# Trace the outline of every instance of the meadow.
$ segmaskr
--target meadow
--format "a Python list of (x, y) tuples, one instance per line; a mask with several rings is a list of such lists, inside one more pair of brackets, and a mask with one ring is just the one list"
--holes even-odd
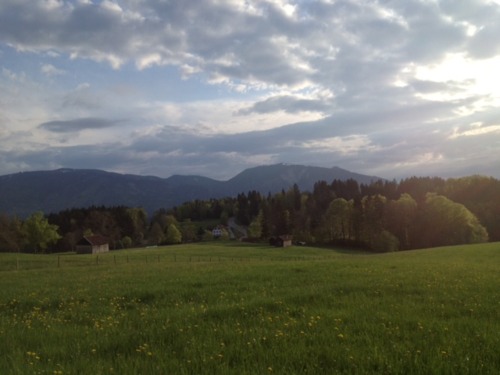
[(228, 242), (195, 244), (112, 252), (98, 255), (50, 255), (0, 254), (0, 374), (496, 374), (500, 373), (500, 243), (460, 246), (384, 254), (374, 254), (308, 247), (277, 249), (262, 245)]

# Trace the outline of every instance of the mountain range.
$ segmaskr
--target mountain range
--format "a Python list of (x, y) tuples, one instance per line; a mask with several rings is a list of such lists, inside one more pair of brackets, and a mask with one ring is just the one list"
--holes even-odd
[(338, 167), (328, 168), (297, 165), (278, 164), (251, 168), (245, 170), (227, 181), (222, 181), (200, 176), (186, 176), (176, 175), (166, 178), (113, 173), (100, 170), (76, 169), (60, 169), (48, 171), (23, 172), (0, 176), (0, 213), (14, 215), (23, 218), (36, 211), (47, 213), (55, 213), (66, 209), (96, 206), (117, 206), (142, 207), (150, 214), (161, 208), (169, 208), (191, 200), (230, 197), (253, 190), (266, 194), (286, 190), (296, 184), (301, 191), (312, 191), (314, 184), (319, 181), (326, 181), (355, 179), (359, 184), (368, 184), (381, 178), (354, 173)]

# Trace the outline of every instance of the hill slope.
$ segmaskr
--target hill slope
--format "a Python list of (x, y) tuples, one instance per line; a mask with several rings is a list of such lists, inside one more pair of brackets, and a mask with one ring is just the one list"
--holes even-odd
[(0, 176), (0, 212), (21, 217), (25, 217), (38, 210), (48, 213), (78, 207), (124, 205), (134, 207), (144, 207), (150, 214), (160, 208), (168, 208), (193, 199), (204, 199), (234, 196), (239, 193), (255, 190), (264, 194), (277, 192), (297, 184), (301, 190), (311, 190), (315, 182), (322, 180), (330, 182), (335, 179), (354, 179), (361, 183), (368, 183), (379, 178), (349, 172), (338, 167), (326, 168), (279, 164), (248, 169), (227, 181), (220, 181), (200, 176), (182, 176), (176, 175), (165, 179), (157, 177), (147, 176), (127, 175), (96, 170), (61, 169), (49, 171), (26, 172)]
[[(330, 182), (334, 180), (344, 180), (353, 179), (361, 184), (368, 184), (381, 178), (373, 176), (368, 176), (351, 172), (338, 167), (326, 168), (310, 166), (296, 165), (277, 164), (275, 165), (255, 167), (248, 169), (242, 172), (228, 181), (229, 188), (236, 194), (243, 191), (247, 191), (253, 189), (264, 193), (271, 192), (277, 192), (283, 189), (288, 189), (296, 183), (301, 191), (312, 191), (314, 184), (319, 181), (325, 181)], [(256, 186), (256, 188), (248, 189), (249, 186)]]

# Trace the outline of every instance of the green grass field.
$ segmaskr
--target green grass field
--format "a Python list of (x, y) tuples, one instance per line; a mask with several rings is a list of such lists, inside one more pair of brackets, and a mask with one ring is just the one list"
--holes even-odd
[(276, 249), (261, 245), (233, 243), (209, 243), (113, 252), (99, 256), (0, 254), (0, 374), (369, 374), (500, 374), (500, 244), (496, 243), (385, 254), (368, 254), (303, 247)]

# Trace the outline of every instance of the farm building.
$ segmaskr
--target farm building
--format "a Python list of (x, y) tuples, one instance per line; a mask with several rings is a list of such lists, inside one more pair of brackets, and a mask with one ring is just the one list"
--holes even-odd
[(271, 237), (269, 240), (270, 245), (277, 247), (287, 247), (292, 246), (292, 236), (290, 235), (280, 235), (282, 236)]
[(214, 238), (218, 238), (221, 237), (223, 232), (222, 233), (222, 228), (219, 226), (215, 227), (212, 231), (212, 234)]
[(101, 253), (109, 251), (109, 242), (107, 238), (103, 236), (99, 235), (93, 235), (89, 236), (84, 236), (76, 245), (76, 250), (77, 254), (94, 254)]

